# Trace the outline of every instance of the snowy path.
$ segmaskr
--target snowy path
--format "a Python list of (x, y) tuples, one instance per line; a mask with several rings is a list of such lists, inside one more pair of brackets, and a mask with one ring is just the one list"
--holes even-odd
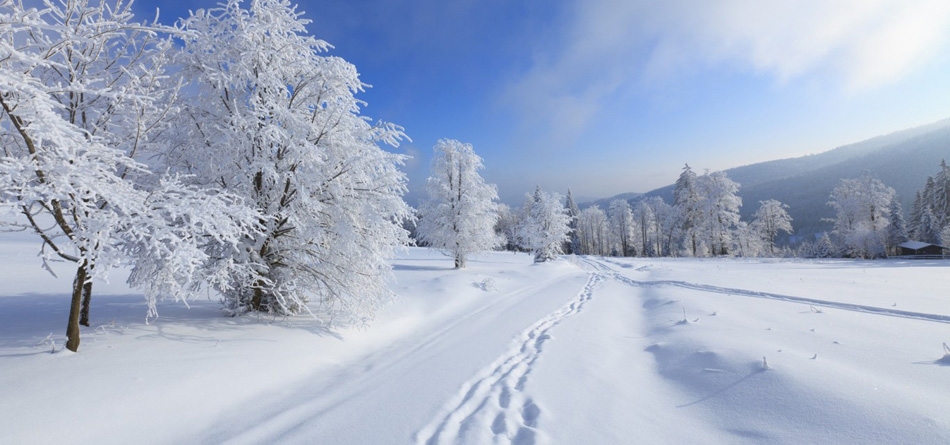
[[(495, 402), (506, 407), (506, 420), (491, 418), (486, 430), (505, 428), (502, 421), (514, 426), (514, 421), (530, 427), (534, 414), (531, 400), (521, 397), (519, 384), (531, 369), (533, 361), (547, 337), (546, 331), (557, 322), (557, 317), (579, 310), (585, 300), (575, 290), (585, 284), (585, 273), (563, 263), (561, 273), (536, 280), (520, 280), (520, 288), (499, 290), (490, 298), (482, 283), (476, 282), (464, 287), (480, 298), (444, 318), (436, 316), (425, 325), (388, 346), (358, 360), (358, 366), (344, 365), (330, 378), (324, 370), (299, 382), (292, 391), (286, 391), (258, 401), (258, 422), (246, 422), (242, 408), (219, 418), (220, 427), (206, 434), (202, 442), (253, 443), (273, 442), (366, 443), (406, 442), (423, 434), (416, 432), (454, 389), (465, 383), (460, 379), (477, 372), (519, 330), (541, 317), (524, 335), (523, 344), (506, 360), (499, 362), (493, 375), (504, 380), (493, 387)], [(486, 382), (473, 389), (456, 414), (469, 410), (469, 414), (487, 412), (481, 403), (490, 396), (479, 393), (478, 388), (489, 389)], [(359, 428), (354, 426), (354, 419), (372, 419), (390, 428)], [(568, 300), (573, 302), (551, 314), (541, 318), (545, 310)], [(450, 271), (449, 275), (466, 275)], [(465, 425), (475, 427), (471, 421)]]
[(532, 371), (546, 341), (550, 339), (549, 331), (563, 320), (580, 312), (586, 303), (593, 298), (594, 288), (604, 279), (600, 273), (591, 273), (586, 284), (574, 300), (538, 321), (518, 336), (509, 349), (475, 377), (464, 384), (448, 406), (431, 422), (416, 434), (416, 442), (431, 445), (449, 443), (498, 443), (533, 444), (536, 440), (536, 428), (540, 410), (531, 397), (523, 393), (529, 375)]

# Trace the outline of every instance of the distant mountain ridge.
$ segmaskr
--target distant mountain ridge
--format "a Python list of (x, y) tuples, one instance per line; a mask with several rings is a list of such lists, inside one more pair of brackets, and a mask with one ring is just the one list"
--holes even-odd
[[(800, 157), (770, 161), (732, 168), (725, 171), (730, 178), (740, 184), (739, 195), (743, 200), (741, 215), (743, 220), (748, 221), (759, 206), (759, 201), (774, 199), (788, 205), (797, 236), (803, 237), (830, 230), (833, 225), (821, 219), (834, 217), (834, 212), (827, 203), (831, 190), (843, 179), (859, 177), (864, 171), (869, 171), (887, 185), (895, 189), (907, 213), (916, 192), (924, 186), (927, 177), (938, 173), (941, 159), (950, 158), (950, 119), (945, 119), (934, 123), (903, 130), (836, 148), (822, 153)], [(584, 205), (597, 205), (605, 209), (613, 199), (626, 199), (633, 204), (646, 197), (660, 196), (668, 203), (672, 203), (673, 184), (628, 198), (626, 193)]]

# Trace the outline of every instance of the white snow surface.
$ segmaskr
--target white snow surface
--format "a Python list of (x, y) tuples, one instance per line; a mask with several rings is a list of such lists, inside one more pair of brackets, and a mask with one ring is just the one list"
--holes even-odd
[(407, 249), (394, 262), (396, 299), (368, 327), (329, 329), (313, 318), (224, 317), (215, 297), (159, 304), (160, 319), (145, 324), (145, 298), (124, 286), (121, 272), (95, 287), (91, 315), (78, 354), (63, 350), (71, 266), (63, 263), (56, 280), (40, 268), (33, 238), (3, 233), (0, 238), (0, 438), (3, 444), (66, 443), (293, 443), (375, 444), (512, 443), (950, 443), (950, 359), (942, 345), (950, 342), (950, 261), (833, 261), (568, 258), (536, 265), (527, 254), (494, 253), (475, 256), (464, 270), (452, 270), (452, 259), (422, 248)]

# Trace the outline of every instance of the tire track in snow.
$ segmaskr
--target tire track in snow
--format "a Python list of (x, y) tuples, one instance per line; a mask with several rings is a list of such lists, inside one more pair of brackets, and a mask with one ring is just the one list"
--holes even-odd
[(921, 320), (926, 321), (945, 323), (950, 323), (950, 316), (937, 314), (915, 312), (838, 302), (764, 292), (729, 288), (688, 282), (667, 280), (642, 283), (638, 286), (661, 286), (666, 285), (710, 292), (799, 303), (864, 313)]
[(449, 443), (507, 443), (525, 445), (536, 443), (538, 434), (538, 421), (542, 411), (530, 396), (524, 394), (524, 387), (545, 342), (552, 337), (547, 332), (563, 320), (580, 312), (586, 303), (593, 298), (593, 289), (606, 278), (603, 274), (592, 272), (583, 288), (573, 300), (535, 323), (519, 335), (509, 350), (481, 372), (462, 386), (457, 394), (432, 421), (415, 434), (417, 444), (434, 445)]
[(584, 263), (607, 275), (611, 278), (634, 287), (649, 287), (672, 286), (695, 290), (731, 295), (783, 301), (870, 314), (904, 318), (943, 323), (950, 323), (950, 315), (933, 314), (892, 309), (848, 303), (836, 302), (818, 299), (785, 295), (781, 294), (732, 288), (674, 280), (640, 281), (634, 280), (623, 275), (604, 264), (592, 259), (585, 258)]

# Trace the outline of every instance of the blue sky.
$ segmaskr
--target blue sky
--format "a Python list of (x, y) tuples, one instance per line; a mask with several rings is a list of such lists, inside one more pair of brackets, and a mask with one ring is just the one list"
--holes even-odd
[[(364, 115), (402, 125), (412, 140), (397, 149), (415, 157), (405, 169), (410, 176), (410, 204), (421, 194), (433, 146), (440, 137), (470, 142), (485, 161), (484, 178), (498, 185), (502, 200), (517, 204), (535, 185), (564, 194), (569, 186), (580, 197), (601, 198), (624, 192), (644, 192), (673, 182), (686, 161), (696, 169), (718, 170), (756, 162), (822, 152), (844, 144), (950, 117), (950, 2), (943, 0), (772, 0), (663, 0), (307, 0), (299, 2), (313, 35), (335, 46), (331, 53), (356, 64), (363, 81), (374, 86), (360, 97), (368, 103)], [(191, 9), (214, 7), (216, 0), (174, 1), (138, 0), (138, 18), (145, 20), (158, 7), (166, 24)]]

